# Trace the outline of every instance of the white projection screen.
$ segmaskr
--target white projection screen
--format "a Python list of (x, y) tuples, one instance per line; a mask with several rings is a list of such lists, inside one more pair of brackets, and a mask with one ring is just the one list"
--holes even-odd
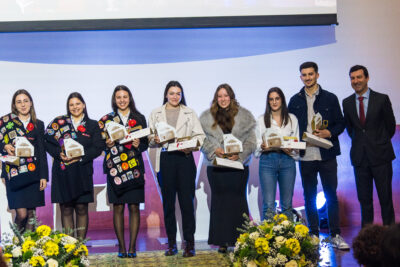
[(0, 32), (63, 30), (83, 30), (171, 28), (226, 27), (277, 26), (306, 25), (324, 25), (337, 24), (337, 0), (0, 0)]

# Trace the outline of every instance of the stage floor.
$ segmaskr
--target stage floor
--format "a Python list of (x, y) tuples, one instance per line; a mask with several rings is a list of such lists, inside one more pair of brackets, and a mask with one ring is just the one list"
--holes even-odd
[[(117, 254), (118, 250), (118, 245), (113, 229), (106, 230), (93, 230), (88, 232), (88, 236), (91, 240), (88, 242), (88, 246), (90, 254), (109, 253), (113, 253)], [(137, 247), (138, 257), (140, 257), (140, 252), (160, 250), (166, 249), (166, 243), (167, 241), (164, 229), (156, 228), (148, 228), (150, 229), (141, 228), (139, 234), (137, 242)], [(327, 266), (338, 267), (342, 266), (345, 267), (359, 266), (353, 256), (352, 250), (348, 251), (341, 251), (333, 249), (329, 246), (321, 246), (320, 252), (321, 254), (321, 261), (319, 266), (323, 267)], [(358, 233), (361, 227), (347, 227), (342, 229), (342, 237), (351, 245), (353, 239)], [(208, 245), (206, 240), (201, 241), (196, 241), (196, 250), (215, 250), (218, 248), (216, 247)], [(128, 228), (127, 230), (126, 228), (125, 237), (126, 246), (128, 246), (129, 238)], [(320, 236), (320, 239), (326, 238), (327, 234), (322, 232)]]

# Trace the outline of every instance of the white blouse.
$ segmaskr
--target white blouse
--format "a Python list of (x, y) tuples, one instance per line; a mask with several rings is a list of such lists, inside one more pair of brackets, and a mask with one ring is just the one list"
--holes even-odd
[[(283, 136), (292, 136), (296, 137), (300, 142), (299, 133), (298, 121), (296, 117), (296, 116), (290, 113), (289, 114), (290, 121), (284, 126), (279, 127), (277, 122), (271, 117), (271, 127)], [(255, 131), (256, 131), (257, 145), (256, 151), (254, 153), (255, 156), (258, 157), (261, 155), (262, 151), (261, 147), (262, 141), (263, 143), (262, 137), (265, 132), (267, 128), (265, 126), (264, 119), (264, 115), (260, 115), (258, 119)], [(298, 151), (294, 150), (293, 150), (291, 155), (294, 159), (298, 160)]]

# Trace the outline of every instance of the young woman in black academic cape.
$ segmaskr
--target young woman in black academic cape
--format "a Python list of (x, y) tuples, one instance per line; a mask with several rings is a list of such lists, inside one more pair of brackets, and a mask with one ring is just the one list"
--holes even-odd
[[(45, 135), (45, 143), (47, 152), (54, 158), (52, 169), (51, 198), (53, 203), (59, 203), (61, 212), (61, 220), (63, 228), (72, 235), (76, 228), (77, 238), (85, 239), (88, 227), (88, 203), (94, 202), (93, 185), (93, 160), (100, 155), (104, 147), (104, 143), (101, 138), (101, 133), (97, 121), (90, 119), (87, 112), (85, 102), (80, 93), (75, 92), (70, 94), (67, 100), (67, 115), (59, 116), (54, 119), (47, 127)], [(72, 158), (66, 156), (64, 140), (71, 138), (83, 146), (84, 152), (83, 156)]]
[[(111, 121), (118, 123), (127, 129), (127, 132), (131, 132), (146, 128), (147, 126), (145, 117), (136, 109), (135, 103), (129, 88), (123, 85), (118, 85), (114, 90), (111, 101), (113, 112), (102, 117), (99, 122), (99, 127), (104, 130), (103, 134), (106, 144), (106, 148), (104, 162), (103, 166), (104, 172), (107, 176), (107, 190), (109, 202), (113, 204), (114, 219), (113, 219), (115, 232), (118, 239), (119, 247), (118, 257), (128, 257), (132, 258), (136, 257), (136, 241), (139, 230), (140, 222), (140, 218), (139, 203), (144, 203), (144, 174), (145, 170), (142, 156), (142, 152), (146, 151), (148, 147), (148, 138), (144, 137), (125, 144), (121, 144), (117, 141), (112, 141), (107, 134), (105, 125)], [(126, 251), (124, 236), (124, 216), (125, 204), (128, 204), (130, 239), (128, 253)]]
[(36, 207), (45, 206), (44, 193), (48, 178), (48, 168), (46, 155), (43, 138), (44, 132), (44, 124), (41, 120), (37, 119), (31, 95), (25, 89), (20, 89), (15, 92), (12, 99), (11, 108), (12, 112), (0, 118), (0, 152), (6, 155), (15, 156), (15, 149), (14, 142), (17, 137), (24, 137), (34, 146), (34, 157), (20, 157), (16, 165), (12, 164), (3, 164), (2, 177), (5, 181), (8, 203), (10, 209), (15, 209), (16, 213), (15, 222), (21, 231), (28, 230), (33, 230), (33, 224), (29, 223), (30, 219), (34, 217)]

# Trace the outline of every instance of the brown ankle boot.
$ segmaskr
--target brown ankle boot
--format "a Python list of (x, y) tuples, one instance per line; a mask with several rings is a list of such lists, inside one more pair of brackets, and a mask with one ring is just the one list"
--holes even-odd
[(185, 247), (183, 253), (183, 257), (191, 257), (195, 256), (195, 250), (194, 241), (186, 241), (185, 243)]

